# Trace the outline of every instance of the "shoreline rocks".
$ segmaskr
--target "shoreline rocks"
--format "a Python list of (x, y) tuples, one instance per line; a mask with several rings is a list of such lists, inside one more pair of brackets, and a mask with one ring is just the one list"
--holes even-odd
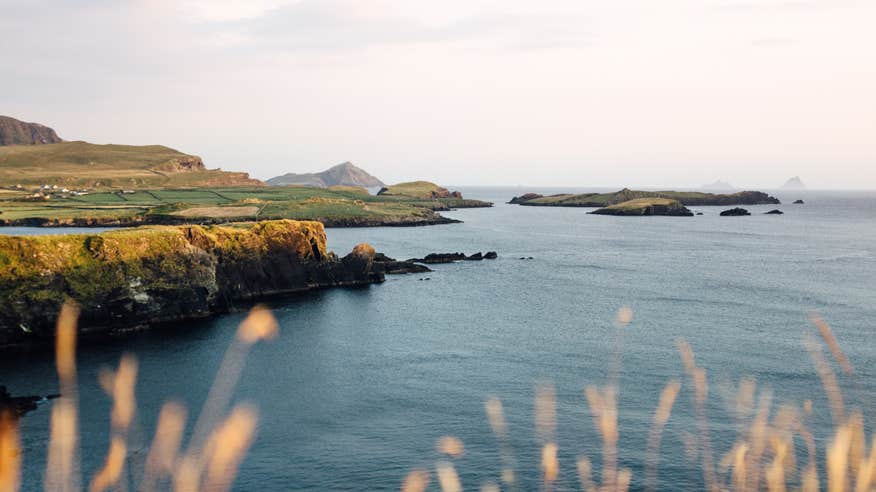
[(747, 216), (751, 215), (748, 210), (741, 208), (737, 207), (720, 212), (720, 216)]
[(764, 213), (764, 214), (769, 215), (781, 215), (785, 213), (780, 210), (776, 209), (775, 209)]

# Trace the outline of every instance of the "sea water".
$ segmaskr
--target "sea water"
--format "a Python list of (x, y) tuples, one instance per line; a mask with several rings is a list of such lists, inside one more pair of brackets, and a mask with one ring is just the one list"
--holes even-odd
[[(670, 379), (682, 380), (682, 388), (663, 436), (659, 469), (662, 488), (672, 490), (702, 489), (702, 454), (688, 455), (684, 442), (697, 433), (692, 401), (694, 391), (677, 351), (678, 340), (687, 340), (707, 374), (709, 429), (715, 462), (732, 447), (739, 429), (731, 411), (740, 379), (755, 378), (760, 397), (770, 393), (773, 406), (813, 401), (812, 419), (821, 460), (832, 429), (827, 399), (803, 341), (816, 333), (807, 316), (816, 311), (829, 322), (857, 374), (840, 378), (847, 404), (873, 415), (876, 391), (876, 192), (777, 192), (783, 206), (749, 206), (749, 217), (719, 217), (720, 207), (690, 207), (705, 214), (697, 217), (619, 217), (588, 215), (588, 209), (527, 207), (502, 203), (523, 192), (560, 190), (475, 188), (462, 190), (467, 197), (496, 201), (496, 207), (446, 212), (464, 223), (416, 228), (329, 229), (329, 246), (342, 255), (362, 241), (396, 258), (420, 257), (431, 252), (499, 252), (498, 260), (432, 266), (435, 272), (387, 277), (386, 283), (363, 288), (326, 290), (270, 302), (282, 328), (277, 340), (257, 345), (249, 355), (234, 401), (256, 403), (260, 413), (258, 435), (240, 470), (234, 490), (394, 490), (412, 468), (435, 469), (437, 439), (448, 434), (462, 439), (466, 453), (453, 461), (467, 490), (500, 480), (503, 459), (483, 409), (486, 398), (495, 397), (503, 402), (518, 483), (524, 491), (539, 488), (542, 437), (536, 433), (534, 410), (537, 387), (555, 388), (560, 490), (577, 490), (575, 459), (587, 455), (599, 475), (602, 445), (584, 394), (585, 387), (605, 385), (612, 367), (618, 367), (619, 465), (633, 470), (633, 489), (643, 488), (647, 436), (661, 390)], [(170, 399), (181, 401), (197, 414), (243, 313), (235, 313), (79, 349), (82, 469), (88, 477), (102, 464), (107, 450), (110, 401), (96, 382), (100, 369), (116, 365), (122, 352), (131, 352), (139, 358), (138, 409), (130, 460), (135, 474), (149, 441), (161, 403)], [(0, 379), (14, 394), (44, 394), (58, 391), (51, 352), (3, 356)], [(43, 407), (22, 419), (24, 490), (41, 488), (48, 434), (49, 410)], [(633, 309), (633, 321), (621, 330), (614, 319), (623, 306)], [(775, 207), (785, 215), (763, 215)], [(806, 205), (789, 204), (800, 197)]]

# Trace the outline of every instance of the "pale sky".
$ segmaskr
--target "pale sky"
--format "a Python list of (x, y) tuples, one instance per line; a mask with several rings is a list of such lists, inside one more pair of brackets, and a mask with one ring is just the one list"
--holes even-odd
[(691, 187), (721, 179), (740, 187), (776, 187), (797, 174), (812, 188), (876, 188), (876, 0), (607, 0), (543, 1), (493, 0), (79, 0), (0, 0), (0, 33), (4, 42), (0, 64), (0, 113), (53, 126), (64, 139), (99, 143), (162, 144), (202, 156), (209, 167), (246, 171), (261, 179), (284, 173), (317, 171), (348, 159), (388, 182), (422, 178), (453, 185), (659, 186)]

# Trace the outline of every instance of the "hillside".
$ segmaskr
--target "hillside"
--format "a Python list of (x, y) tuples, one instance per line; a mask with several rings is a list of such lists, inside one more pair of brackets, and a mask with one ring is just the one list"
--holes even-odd
[(385, 184), (369, 173), (349, 162), (344, 162), (321, 172), (300, 174), (290, 173), (267, 180), (268, 184), (277, 186), (294, 185), (324, 188), (334, 186), (381, 187)]
[(37, 123), (30, 123), (21, 121), (11, 117), (0, 115), (0, 146), (15, 145), (31, 145), (40, 144), (57, 143), (62, 141), (53, 129)]
[(564, 194), (545, 196), (532, 193), (513, 198), (509, 203), (532, 206), (589, 207), (605, 207), (640, 198), (665, 198), (675, 200), (686, 206), (778, 204), (779, 200), (765, 193), (757, 191), (743, 191), (727, 194), (718, 194), (698, 192), (658, 191), (645, 191), (631, 190), (626, 188), (617, 192), (609, 193)]
[(206, 169), (201, 158), (159, 145), (145, 146), (111, 145), (100, 145), (79, 141), (38, 145), (26, 145), (0, 146), (0, 186), (9, 187), (20, 185), (25, 188), (45, 185), (75, 188), (124, 187), (128, 188), (147, 187), (161, 187), (262, 185), (260, 181), (252, 179), (245, 173)]
[(462, 198), (462, 194), (456, 190), (452, 192), (431, 182), (425, 181), (416, 181), (397, 184), (382, 188), (377, 195), (388, 196), (400, 196), (421, 199), (452, 198)]

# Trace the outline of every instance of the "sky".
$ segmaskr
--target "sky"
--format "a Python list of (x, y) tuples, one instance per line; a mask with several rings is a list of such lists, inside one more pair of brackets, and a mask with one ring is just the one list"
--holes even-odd
[(0, 67), (0, 113), (53, 126), (62, 138), (100, 143), (161, 144), (202, 156), (209, 167), (246, 171), (262, 179), (289, 172), (317, 171), (350, 160), (389, 183), (424, 178), (448, 185), (693, 187), (721, 179), (739, 187), (776, 187), (797, 174), (812, 188), (876, 188), (876, 2), (869, 0), (540, 0), (130, 0), (0, 0), (0, 34), (5, 41)]

